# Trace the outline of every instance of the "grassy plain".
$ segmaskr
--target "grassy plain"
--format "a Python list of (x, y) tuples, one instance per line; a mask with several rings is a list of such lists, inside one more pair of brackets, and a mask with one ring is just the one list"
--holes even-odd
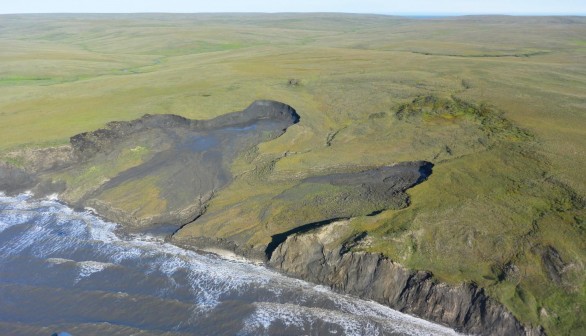
[[(433, 175), (424, 183), (411, 190), (411, 206), (349, 221), (356, 232), (367, 231), (370, 244), (361, 248), (382, 253), (410, 267), (431, 271), (439, 280), (451, 282), (474, 281), (507, 306), (522, 321), (543, 325), (550, 334), (578, 334), (586, 330), (583, 311), (586, 306), (586, 213), (584, 209), (586, 181), (586, 17), (469, 17), (419, 20), (384, 16), (312, 14), (244, 15), (53, 15), (0, 16), (0, 157), (24, 147), (41, 147), (67, 143), (69, 136), (101, 127), (108, 121), (134, 119), (146, 113), (171, 113), (202, 120), (243, 108), (256, 99), (275, 99), (292, 105), (301, 116), (301, 123), (291, 127), (282, 137), (259, 146), (237, 160), (232, 167), (236, 181), (216, 195), (202, 224), (188, 226), (181, 234), (204, 234), (225, 237), (244, 237), (251, 245), (266, 244), (272, 235), (286, 230), (286, 219), (263, 218), (263, 209), (296, 185), (301, 178), (319, 174), (352, 171), (409, 160), (429, 160), (435, 164)], [(139, 154), (132, 162), (108, 163), (101, 167), (89, 167), (86, 175), (61, 177), (81, 190), (103, 176), (96, 172), (109, 168), (120, 170), (142, 158)], [(287, 85), (291, 78), (300, 80), (300, 85)], [(148, 205), (148, 200), (131, 199)], [(24, 163), (11, 156), (10, 161)]]

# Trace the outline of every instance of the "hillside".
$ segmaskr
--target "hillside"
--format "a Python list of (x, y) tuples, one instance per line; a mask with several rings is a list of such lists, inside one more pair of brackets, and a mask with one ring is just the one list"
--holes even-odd
[[(336, 219), (348, 219), (344, 240), (361, 235), (352, 251), (381, 254), (411, 269), (431, 272), (436, 280), (450, 284), (474, 283), (508, 308), (523, 323), (543, 326), (548, 334), (578, 334), (586, 329), (586, 321), (581, 313), (586, 305), (586, 179), (583, 174), (586, 158), (586, 17), (467, 17), (436, 19), (411, 19), (387, 16), (318, 14), (146, 15), (0, 15), (0, 161), (39, 174), (43, 180), (65, 185), (72, 199), (86, 195), (87, 189), (110, 182), (117, 174), (141, 165), (153, 156), (147, 149), (158, 144), (147, 135), (138, 151), (134, 143), (102, 160), (65, 170), (38, 164), (44, 148), (68, 145), (71, 136), (104, 128), (110, 121), (131, 121), (146, 115), (172, 114), (195, 120), (211, 119), (229, 112), (244, 110), (254, 100), (271, 99), (290, 105), (301, 118), (280, 136), (266, 136), (230, 159), (225, 171), (232, 177), (215, 190), (201, 217), (186, 223), (173, 237), (178, 241), (201, 237), (228, 241), (251, 251), (265, 251), (275, 236), (308, 224)], [(366, 172), (404, 162), (430, 162), (434, 172), (397, 199), (382, 205), (351, 184), (340, 186), (331, 181), (355, 179)], [(113, 192), (100, 194), (101, 200), (113, 204), (129, 199), (128, 208), (154, 214), (166, 206), (162, 183), (148, 178), (118, 185)]]

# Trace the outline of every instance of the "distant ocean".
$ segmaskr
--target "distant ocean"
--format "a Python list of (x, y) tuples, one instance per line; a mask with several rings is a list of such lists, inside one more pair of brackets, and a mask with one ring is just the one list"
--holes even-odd
[(200, 254), (165, 243), (162, 238), (145, 235), (120, 236), (115, 233), (116, 224), (106, 222), (88, 212), (77, 212), (53, 199), (35, 200), (28, 194), (11, 197), (0, 194), (0, 335), (99, 335), (305, 335), (457, 335), (453, 330), (400, 313), (379, 304), (335, 293), (324, 287), (286, 277), (263, 266), (242, 261), (222, 259), (214, 255)]

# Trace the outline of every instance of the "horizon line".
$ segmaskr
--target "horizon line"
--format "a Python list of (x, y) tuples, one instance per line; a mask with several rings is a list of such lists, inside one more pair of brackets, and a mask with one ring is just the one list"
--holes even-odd
[(443, 13), (439, 12), (426, 13), (408, 12), (393, 13), (391, 12), (383, 12), (379, 13), (373, 12), (359, 12), (327, 11), (307, 12), (303, 11), (299, 12), (292, 11), (276, 12), (232, 12), (228, 11), (224, 12), (172, 12), (156, 11), (134, 12), (75, 12), (29, 12), (7, 13), (0, 13), (0, 15), (57, 15), (70, 14), (74, 15), (103, 14), (120, 14), (124, 15), (141, 14), (344, 14), (367, 15), (395, 16), (408, 17), (447, 17), (470, 16), (533, 16), (537, 17), (558, 16), (586, 16), (586, 13), (578, 13), (560, 12), (556, 13), (536, 12), (535, 13), (529, 12), (495, 13), (469, 13), (447, 12)]

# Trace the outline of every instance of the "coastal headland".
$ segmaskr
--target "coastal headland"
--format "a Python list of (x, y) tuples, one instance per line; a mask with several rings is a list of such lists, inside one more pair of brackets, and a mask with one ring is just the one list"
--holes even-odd
[(586, 19), (582, 17), (536, 17), (474, 16), (435, 18), (405, 18), (380, 15), (318, 14), (284, 14), (0, 15), (0, 38), (7, 47), (0, 50), (0, 190), (11, 195), (30, 191), (37, 197), (54, 195), (75, 209), (91, 208), (102, 217), (119, 224), (120, 234), (153, 233), (180, 247), (223, 254), (259, 262), (291, 276), (315, 282), (472, 334), (570, 335), (583, 333), (586, 296), (586, 180), (580, 167), (586, 166), (586, 103)]

